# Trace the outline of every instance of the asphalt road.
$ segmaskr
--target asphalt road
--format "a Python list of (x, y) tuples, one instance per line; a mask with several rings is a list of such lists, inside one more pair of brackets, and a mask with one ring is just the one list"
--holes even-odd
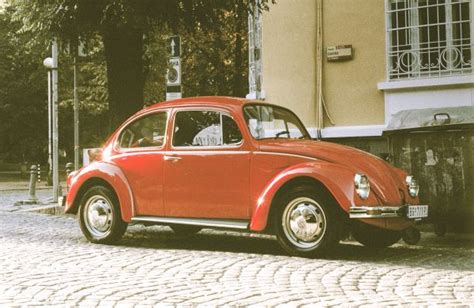
[[(122, 242), (114, 246), (89, 244), (82, 236), (76, 218), (71, 216), (54, 216), (23, 211), (31, 206), (14, 207), (12, 201), (19, 198), (22, 192), (0, 191), (0, 306), (30, 305), (87, 306), (152, 306), (157, 304), (188, 305), (313, 305), (373, 306), (386, 305), (474, 305), (474, 236), (450, 234), (441, 239), (430, 233), (422, 233), (423, 238), (417, 246), (410, 246), (400, 243), (390, 248), (378, 250), (368, 249), (350, 241), (342, 243), (332, 256), (322, 259), (306, 259), (286, 256), (273, 237), (242, 233), (205, 230), (190, 238), (176, 236), (166, 227), (130, 226)], [(46, 192), (40, 192), (40, 196), (46, 196)]]

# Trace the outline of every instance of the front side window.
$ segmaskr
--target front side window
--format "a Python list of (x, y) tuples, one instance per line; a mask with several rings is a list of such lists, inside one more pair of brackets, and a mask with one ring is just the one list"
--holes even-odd
[(473, 26), (471, 13), (472, 7), (471, 0), (386, 0), (387, 38), (388, 47), (387, 61), (388, 79), (392, 80), (405, 79), (412, 79), (426, 77), (437, 77), (472, 73), (473, 44), (472, 39)]
[(123, 129), (119, 137), (118, 141), (120, 148), (132, 148), (155, 147), (161, 147), (163, 144), (165, 135), (167, 119), (167, 112), (160, 112), (145, 116), (133, 122)]
[(244, 116), (251, 135), (256, 139), (264, 139), (269, 138), (280, 139), (278, 138), (287, 139), (310, 139), (310, 138), (305, 128), (299, 119), (293, 113), (286, 109), (275, 106), (261, 105), (255, 104), (257, 105), (248, 105), (244, 107)]
[(208, 111), (194, 110), (192, 111), (181, 111), (176, 114), (174, 127), (173, 146), (183, 147), (184, 146), (205, 147), (226, 146), (239, 145), (242, 141), (242, 135), (237, 125), (231, 116), (221, 112), (215, 111)]

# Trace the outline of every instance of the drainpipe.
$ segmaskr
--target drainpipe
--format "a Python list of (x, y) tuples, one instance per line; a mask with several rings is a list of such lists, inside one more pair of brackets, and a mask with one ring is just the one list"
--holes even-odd
[(323, 49), (323, 21), (322, 23), (323, 14), (322, 10), (323, 0), (317, 0), (317, 12), (316, 16), (317, 22), (316, 31), (317, 29), (316, 38), (316, 98), (317, 130), (317, 139), (322, 139), (322, 130), (324, 125), (323, 120), (324, 120), (323, 115), (324, 110), (323, 108), (322, 85), (322, 79)]

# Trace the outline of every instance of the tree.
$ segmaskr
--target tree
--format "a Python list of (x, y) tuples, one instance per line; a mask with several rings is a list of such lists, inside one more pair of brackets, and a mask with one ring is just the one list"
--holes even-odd
[(247, 43), (247, 28), (248, 14), (246, 5), (243, 1), (227, 2), (228, 6), (215, 11), (216, 26), (208, 29), (197, 26), (190, 32), (180, 28), (179, 33), (183, 33), (182, 38), (183, 42), (182, 61), (183, 77), (183, 91), (186, 96), (213, 95), (228, 95), (242, 97), (248, 92), (247, 81), (248, 72)]
[[(63, 40), (74, 41), (79, 35), (83, 38), (99, 33), (103, 42), (107, 67), (108, 90), (109, 106), (112, 125), (117, 125), (134, 112), (142, 108), (144, 99), (143, 91), (145, 85), (144, 48), (145, 44), (144, 39), (153, 26), (167, 27), (173, 31), (181, 28), (191, 32), (195, 29), (213, 29), (222, 17), (221, 12), (231, 6), (237, 7), (242, 11), (240, 3), (244, 3), (246, 8), (252, 8), (255, 0), (228, 0), (224, 1), (214, 0), (136, 0), (35, 0), (31, 1), (19, 0), (10, 0), (11, 4), (17, 7), (17, 18), (23, 22), (25, 31), (32, 31), (40, 33), (45, 38), (51, 34), (59, 37)], [(260, 9), (268, 9), (268, 0), (260, 0), (259, 5)], [(237, 84), (241, 82), (237, 78), (233, 81)]]
[(47, 150), (41, 136), (47, 136), (47, 104), (44, 103), (47, 99), (44, 89), (47, 83), (46, 78), (46, 72), (38, 59), (43, 59), (43, 50), (39, 49), (31, 50), (27, 53), (23, 51), (32, 37), (27, 34), (18, 34), (16, 30), (22, 26), (17, 22), (11, 22), (12, 10), (7, 8), (0, 16), (0, 63), (0, 153), (9, 153), (11, 157), (18, 161), (23, 160), (29, 160)]

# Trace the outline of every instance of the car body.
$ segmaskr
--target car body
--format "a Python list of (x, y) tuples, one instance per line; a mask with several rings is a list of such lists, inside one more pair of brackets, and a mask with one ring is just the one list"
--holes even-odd
[(289, 253), (304, 256), (311, 256), (327, 251), (350, 231), (361, 242), (370, 246), (387, 246), (399, 240), (403, 231), (413, 227), (414, 221), (427, 216), (427, 206), (419, 205), (418, 187), (412, 176), (375, 156), (354, 148), (312, 139), (295, 114), (285, 108), (258, 101), (227, 97), (196, 97), (155, 104), (138, 112), (126, 121), (108, 139), (98, 160), (68, 176), (68, 191), (65, 201), (65, 213), (80, 213), (81, 227), (86, 237), (93, 242), (109, 242), (117, 240), (125, 231), (127, 223), (162, 224), (171, 226), (176, 232), (193, 233), (203, 227), (236, 229), (277, 234), (280, 243)]

